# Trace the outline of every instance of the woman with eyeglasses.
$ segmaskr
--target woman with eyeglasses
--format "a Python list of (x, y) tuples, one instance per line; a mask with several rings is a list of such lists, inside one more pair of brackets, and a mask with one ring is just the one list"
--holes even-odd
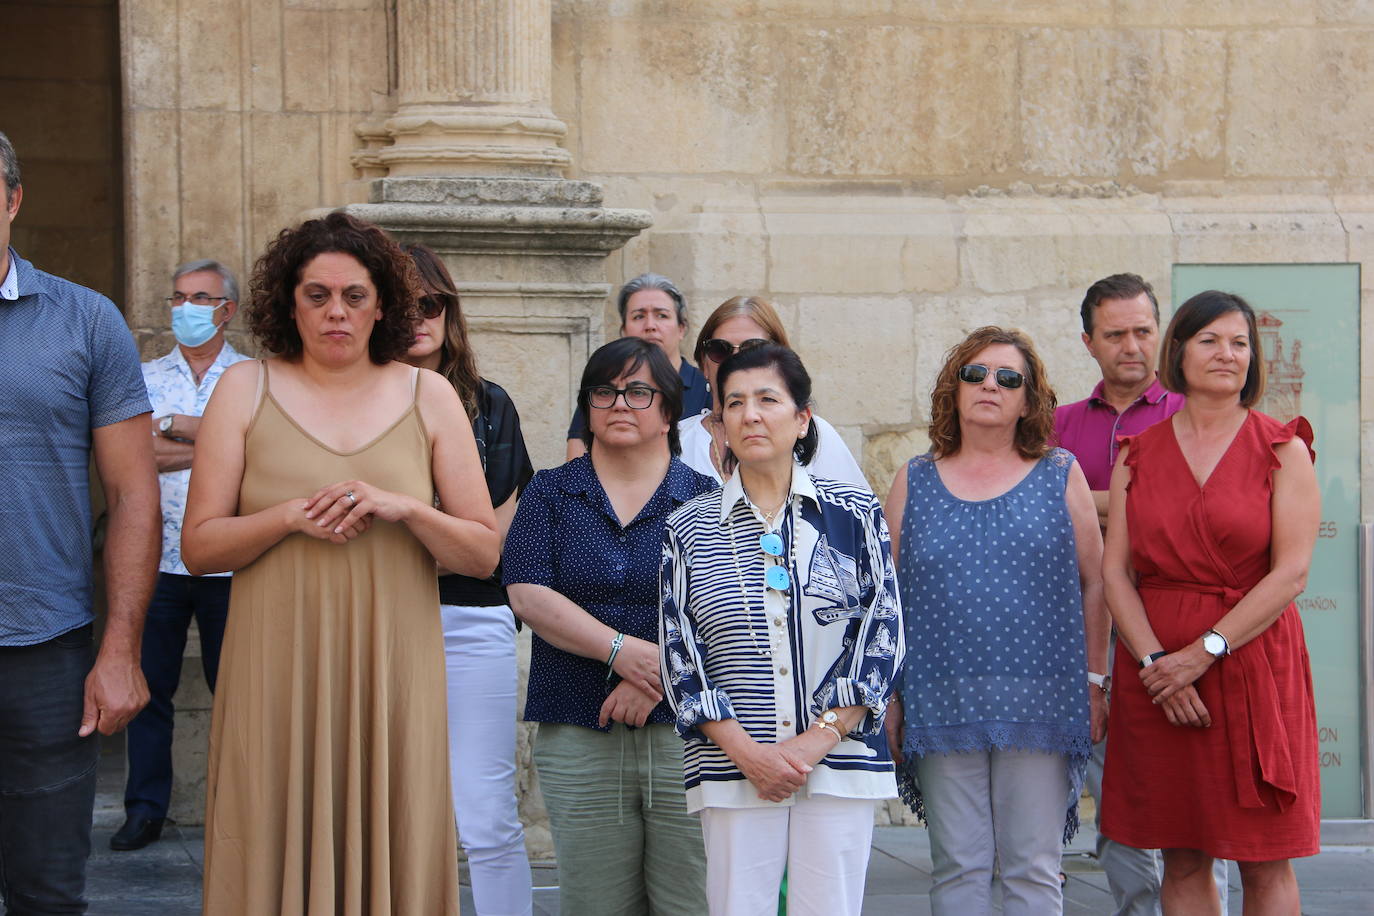
[(658, 647), (658, 576), (665, 518), (677, 508), (716, 484), (679, 461), (676, 423), (682, 396), (681, 379), (657, 343), (624, 337), (594, 351), (582, 375), (577, 404), (588, 419), (585, 455), (536, 474), (522, 495), (504, 548), (503, 575), (513, 609), (533, 631), (525, 720), (539, 722), (533, 753), (559, 863), (561, 912), (568, 914), (700, 914), (705, 908), (705, 863), (699, 822), (687, 812), (682, 782), (682, 746), (671, 730), (672, 714), (663, 699)]
[[(478, 914), (529, 914), (532, 910), (531, 876), (515, 792), (516, 655), (515, 620), (507, 601), (498, 570), (483, 580), (442, 569), (438, 579), (447, 674), (449, 770), (459, 839), (468, 858), (474, 901)], [(534, 475), (515, 405), (503, 387), (479, 376), (456, 286), (444, 263), (429, 247), (407, 244), (403, 248), (416, 265), (422, 289), (419, 305), (422, 318), (404, 362), (440, 373), (457, 390), (472, 428), (497, 523), (503, 537), (513, 517), (518, 493)]]
[(1060, 851), (1078, 827), (1077, 807), (1092, 743), (1105, 735), (1106, 695), (1103, 685), (1090, 683), (1088, 671), (1105, 671), (1108, 630), (1100, 570), (1103, 545), (1087, 480), (1069, 452), (1049, 446), (1056, 400), (1031, 341), (1019, 331), (983, 326), (950, 350), (934, 384), (929, 453), (915, 457), (896, 475), (886, 504), (910, 648), (886, 722), (903, 798), (929, 825), (933, 865), (932, 912), (962, 916), (991, 913), (994, 881), (1000, 881), (1004, 913), (1013, 916), (1061, 913)]
[(1320, 840), (1320, 769), (1310, 661), (1295, 599), (1305, 587), (1321, 517), (1320, 495), (1313, 465), (1312, 428), (1302, 416), (1284, 423), (1252, 409), (1265, 393), (1266, 364), (1255, 310), (1244, 299), (1226, 292), (1206, 290), (1179, 306), (1164, 336), (1159, 377), (1166, 389), (1188, 396), (1182, 411), (1123, 442), (1111, 481), (1104, 579), (1118, 634), (1115, 693), (1110, 722), (1113, 735), (1104, 770), (1101, 828), (1114, 841), (1163, 850), (1161, 901), (1165, 914), (1219, 914), (1210, 876), (1213, 857), (1237, 860), (1246, 913), (1300, 913), (1300, 895), (1290, 858), (1317, 854)]
[(893, 766), (882, 727), (894, 675), (904, 653), (901, 615), (882, 507), (867, 487), (811, 476), (818, 435), (811, 409), (811, 381), (797, 354), (785, 347), (769, 344), (742, 350), (720, 364), (717, 390), (735, 472), (721, 489), (697, 498), (668, 519), (661, 577), (661, 672), (686, 746), (684, 775), (689, 810), (699, 811), (706, 844), (708, 901), (713, 914), (754, 914), (775, 911), (785, 868), (791, 908), (838, 916), (860, 913), (876, 802), (897, 795)]
[[(788, 336), (773, 305), (759, 296), (737, 296), (726, 301), (712, 312), (698, 334), (694, 356), (714, 393), (719, 365), (734, 353), (771, 343), (790, 348)], [(696, 470), (723, 482), (734, 473), (733, 463), (727, 460), (727, 442), (719, 401), (712, 397), (712, 407), (679, 422), (683, 461)], [(817, 437), (817, 445), (809, 468), (813, 475), (868, 487), (868, 483), (848, 447), (832, 425), (819, 416), (813, 416)]]

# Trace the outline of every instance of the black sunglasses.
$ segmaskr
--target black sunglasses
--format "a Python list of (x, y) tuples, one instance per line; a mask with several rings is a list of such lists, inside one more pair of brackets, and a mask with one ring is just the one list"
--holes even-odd
[(732, 344), (726, 340), (718, 338), (706, 340), (702, 347), (703, 353), (715, 363), (722, 363), (735, 353), (749, 350), (769, 344), (770, 340), (758, 338), (746, 340), (737, 345)]
[(422, 316), (426, 319), (433, 319), (443, 313), (447, 304), (444, 298), (437, 295), (426, 294), (420, 297), (418, 301), (418, 306)]
[[(996, 384), (1004, 389), (1016, 389), (1021, 387), (1025, 380), (1021, 372), (1007, 368), (999, 368), (993, 373)], [(963, 365), (959, 370), (958, 375), (961, 381), (971, 384), (980, 384), (988, 377), (989, 367), (979, 364)]]

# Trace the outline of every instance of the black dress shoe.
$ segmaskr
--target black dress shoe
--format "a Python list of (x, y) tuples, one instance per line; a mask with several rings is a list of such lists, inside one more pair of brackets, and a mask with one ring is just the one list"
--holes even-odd
[(159, 839), (163, 828), (164, 818), (154, 818), (136, 813), (129, 815), (121, 828), (110, 838), (110, 849), (117, 851), (128, 851), (140, 849)]

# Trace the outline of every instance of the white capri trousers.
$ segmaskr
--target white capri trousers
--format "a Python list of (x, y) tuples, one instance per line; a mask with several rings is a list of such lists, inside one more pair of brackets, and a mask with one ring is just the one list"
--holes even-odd
[(781, 883), (785, 869), (788, 880), (788, 916), (860, 916), (876, 806), (875, 800), (816, 795), (795, 797), (793, 805), (743, 808), (706, 807), (700, 811), (707, 859), (707, 898), (711, 916), (776, 916)]
[(478, 916), (527, 916), (532, 913), (531, 874), (515, 795), (516, 659), (514, 616), (508, 606), (477, 607), (441, 605), (446, 662), (451, 789), (460, 842), (468, 857), (475, 907)]
[(981, 916), (992, 913), (994, 867), (1001, 878), (1004, 916), (1043, 916), (1062, 912), (1062, 890), (1058, 876), (1065, 817), (1070, 794), (1067, 757), (1062, 754), (1016, 750), (995, 750), (921, 756), (917, 761), (917, 773), (927, 815), (933, 865), (932, 912), (936, 916)]

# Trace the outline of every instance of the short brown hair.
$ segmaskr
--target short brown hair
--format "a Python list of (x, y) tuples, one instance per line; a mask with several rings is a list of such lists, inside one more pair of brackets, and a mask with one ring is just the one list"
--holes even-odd
[(1164, 388), (1175, 393), (1187, 394), (1187, 387), (1182, 368), (1183, 357), (1187, 342), (1220, 317), (1231, 312), (1240, 312), (1246, 319), (1250, 341), (1250, 359), (1245, 383), (1240, 394), (1240, 406), (1251, 407), (1259, 401), (1266, 387), (1266, 366), (1255, 312), (1247, 301), (1235, 294), (1214, 290), (1209, 290), (1197, 294), (1182, 304), (1173, 316), (1166, 332), (1160, 354), (1159, 380)]
[(717, 329), (728, 320), (738, 317), (748, 318), (762, 327), (772, 343), (791, 348), (785, 329), (772, 303), (758, 296), (735, 296), (718, 306), (708, 317), (699, 332), (694, 351), (694, 359), (699, 366), (705, 358), (704, 347), (706, 341), (712, 339)]
[(1155, 322), (1158, 327), (1160, 316), (1158, 302), (1152, 286), (1136, 273), (1119, 273), (1100, 279), (1088, 288), (1080, 308), (1080, 316), (1084, 333), (1091, 337), (1093, 332), (1095, 309), (1105, 300), (1133, 300), (1143, 293), (1147, 296), (1152, 308)]
[(962, 444), (958, 412), (959, 369), (980, 351), (991, 345), (1006, 344), (1017, 348), (1024, 360), (1027, 415), (1017, 421), (1014, 444), (1018, 453), (1027, 459), (1039, 459), (1049, 451), (1057, 398), (1046, 377), (1043, 365), (1029, 337), (1019, 330), (987, 326), (976, 329), (948, 351), (932, 392), (931, 421), (928, 432), (933, 453), (937, 459), (957, 454)]
[(261, 346), (269, 352), (292, 360), (301, 355), (304, 346), (294, 320), (294, 293), (304, 266), (322, 253), (342, 253), (352, 256), (366, 269), (377, 291), (382, 316), (373, 326), (368, 343), (370, 360), (379, 365), (404, 357), (412, 343), (420, 317), (417, 305), (420, 288), (416, 270), (409, 256), (379, 228), (338, 210), (321, 218), (308, 220), (297, 227), (284, 229), (269, 244), (254, 266), (247, 315), (248, 326)]

